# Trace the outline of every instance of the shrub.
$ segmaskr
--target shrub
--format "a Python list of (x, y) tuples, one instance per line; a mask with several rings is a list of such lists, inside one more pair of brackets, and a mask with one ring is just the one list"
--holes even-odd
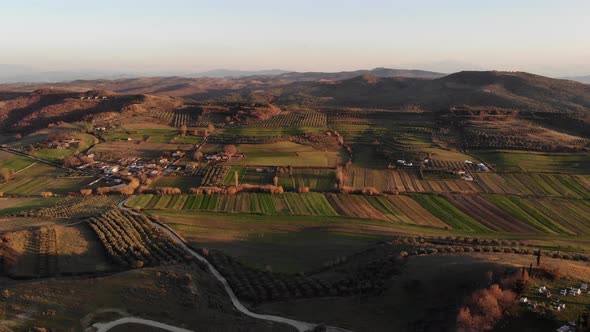
[(88, 196), (92, 195), (92, 189), (81, 189), (80, 191), (80, 195), (84, 196)]
[(48, 197), (52, 197), (55, 195), (51, 192), (42, 192), (40, 193), (41, 197), (48, 198)]

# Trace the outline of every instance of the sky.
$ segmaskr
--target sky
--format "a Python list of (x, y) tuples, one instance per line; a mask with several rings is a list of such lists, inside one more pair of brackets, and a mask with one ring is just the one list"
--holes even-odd
[(42, 70), (82, 70), (136, 72), (196, 72), (219, 68), (247, 70), (280, 69), (299, 71), (339, 71), (380, 67), (399, 68), (413, 68), (446, 72), (461, 70), (512, 70), (527, 71), (554, 77), (590, 75), (590, 1), (586, 0), (494, 0), (412, 0), (399, 1), (303, 0), (241, 0), (190, 1), (186, 0), (139, 1), (131, 0), (72, 1), (58, 0), (0, 0), (0, 64), (20, 65)]

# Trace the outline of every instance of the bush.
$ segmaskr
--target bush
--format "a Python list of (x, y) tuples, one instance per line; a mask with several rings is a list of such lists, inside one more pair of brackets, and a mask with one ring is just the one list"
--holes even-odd
[(92, 195), (92, 189), (81, 189), (80, 191), (80, 195), (84, 196), (88, 196)]
[(40, 193), (41, 197), (48, 198), (48, 197), (52, 197), (55, 195), (51, 192), (42, 192)]

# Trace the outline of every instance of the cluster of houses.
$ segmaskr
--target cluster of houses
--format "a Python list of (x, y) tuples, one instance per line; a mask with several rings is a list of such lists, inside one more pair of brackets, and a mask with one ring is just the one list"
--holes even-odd
[(206, 154), (204, 157), (206, 161), (212, 162), (222, 162), (227, 161), (231, 159), (241, 159), (245, 157), (246, 156), (242, 153), (237, 153), (233, 154), (230, 156), (226, 154), (222, 153), (209, 153), (211, 154)]
[(557, 329), (555, 330), (558, 332), (572, 332), (577, 331), (577, 326), (576, 322), (572, 321), (569, 321), (567, 325), (563, 325)]
[(81, 142), (80, 140), (71, 138), (72, 139), (68, 139), (62, 140), (63, 139), (58, 140), (54, 140), (46, 143), (46, 147), (48, 148), (57, 149), (65, 149), (74, 148), (74, 149), (78, 148)]
[[(585, 283), (578, 288), (576, 287), (570, 287), (563, 289), (560, 290), (560, 295), (567, 296), (565, 295), (576, 296), (580, 295), (584, 292), (587, 292), (589, 286)], [(590, 292), (588, 292), (588, 295), (590, 295)]]
[(413, 162), (408, 161), (403, 159), (399, 159), (395, 162), (399, 165), (402, 166), (406, 166), (410, 167), (413, 166)]
[(80, 100), (105, 100), (108, 98), (105, 96), (82, 96), (81, 95)]
[[(561, 303), (561, 301), (559, 297), (553, 295), (549, 289), (546, 286), (542, 285), (537, 288), (537, 292), (546, 296), (546, 298), (550, 299), (550, 308), (558, 312), (566, 309), (565, 303)], [(587, 283), (583, 283), (580, 287), (571, 287), (560, 289), (559, 294), (562, 296), (577, 296), (581, 295), (586, 292), (589, 296), (590, 294)], [(526, 297), (522, 297), (518, 300), (521, 304), (526, 305), (530, 308), (534, 310), (541, 306), (545, 305), (536, 301), (531, 301)], [(564, 325), (555, 331), (561, 332), (574, 331), (576, 330), (576, 323), (570, 321), (568, 325)]]
[[(174, 152), (171, 159), (164, 157), (158, 159), (151, 162), (145, 162), (138, 158), (122, 158), (115, 164), (111, 164), (97, 161), (91, 164), (86, 164), (76, 167), (79, 169), (94, 169), (100, 174), (107, 178), (121, 176), (139, 176), (146, 175), (149, 177), (153, 177), (161, 175), (169, 175), (181, 171), (183, 167), (172, 165), (179, 158), (185, 154)], [(92, 155), (87, 155), (90, 157), (95, 157)]]

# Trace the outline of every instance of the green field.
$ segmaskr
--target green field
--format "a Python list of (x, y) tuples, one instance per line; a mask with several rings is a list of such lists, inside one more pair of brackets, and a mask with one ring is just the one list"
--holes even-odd
[(531, 173), (476, 173), (475, 178), (486, 193), (511, 194), (517, 194), (560, 197), (581, 198), (590, 198), (590, 192), (584, 177), (565, 174)]
[(55, 194), (64, 195), (71, 191), (78, 191), (94, 180), (94, 177), (65, 177), (59, 176), (62, 170), (42, 163), (37, 163), (19, 173), (12, 179), (6, 182), (0, 183), (0, 192), (7, 194), (20, 195), (38, 195), (42, 192), (51, 192)]
[(74, 154), (77, 151), (74, 149), (40, 149), (36, 151), (31, 154), (35, 156), (46, 160), (57, 162)]
[(198, 213), (183, 211), (151, 211), (149, 212), (161, 216), (165, 223), (178, 232), (191, 243), (192, 247), (204, 247), (222, 250), (251, 266), (283, 272), (301, 272), (322, 266), (324, 262), (356, 252), (385, 238), (377, 232), (362, 230), (368, 227), (389, 227), (384, 223), (357, 220), (337, 217), (308, 217), (284, 216), (279, 220), (272, 216), (257, 216), (240, 214)]
[(19, 212), (37, 208), (41, 208), (54, 206), (58, 202), (59, 198), (42, 198), (38, 197), (32, 198), (4, 198), (0, 197), (0, 216), (5, 216), (18, 213)]
[(190, 176), (183, 176), (178, 175), (174, 176), (165, 176), (160, 178), (153, 182), (151, 186), (152, 188), (165, 187), (174, 187), (179, 189), (184, 192), (188, 192), (190, 188), (194, 188), (199, 186), (200, 180), (199, 178)]
[(285, 127), (263, 128), (258, 127), (254, 128), (250, 127), (251, 128), (228, 128), (223, 130), (222, 135), (226, 135), (249, 136), (293, 136), (311, 132), (321, 132), (325, 130), (325, 128), (319, 127)]
[(310, 146), (303, 145), (291, 142), (277, 142), (279, 143), (259, 144), (241, 144), (237, 145), (238, 151), (245, 154), (246, 158), (227, 162), (228, 165), (241, 166), (247, 165), (266, 166), (290, 166), (321, 167), (335, 167), (339, 159), (339, 153), (331, 151), (319, 151)]
[(460, 230), (483, 232), (491, 232), (491, 230), (474, 219), (470, 217), (458, 209), (442, 197), (435, 195), (412, 195), (412, 198), (421, 204), (425, 208), (437, 217), (445, 222), (455, 229)]
[(498, 171), (515, 171), (538, 172), (546, 172), (584, 174), (590, 174), (590, 153), (543, 153), (527, 151), (486, 150), (473, 151), (480, 159), (487, 163), (492, 165)]
[(5, 168), (9, 169), (13, 172), (16, 172), (34, 163), (36, 161), (29, 158), (16, 155), (4, 151), (0, 151), (0, 169)]
[(292, 175), (285, 173), (279, 175), (279, 183), (286, 191), (294, 191), (302, 187), (308, 187), (312, 191), (320, 191), (325, 192), (334, 191), (336, 188), (336, 174), (334, 169), (321, 169), (293, 168)]

